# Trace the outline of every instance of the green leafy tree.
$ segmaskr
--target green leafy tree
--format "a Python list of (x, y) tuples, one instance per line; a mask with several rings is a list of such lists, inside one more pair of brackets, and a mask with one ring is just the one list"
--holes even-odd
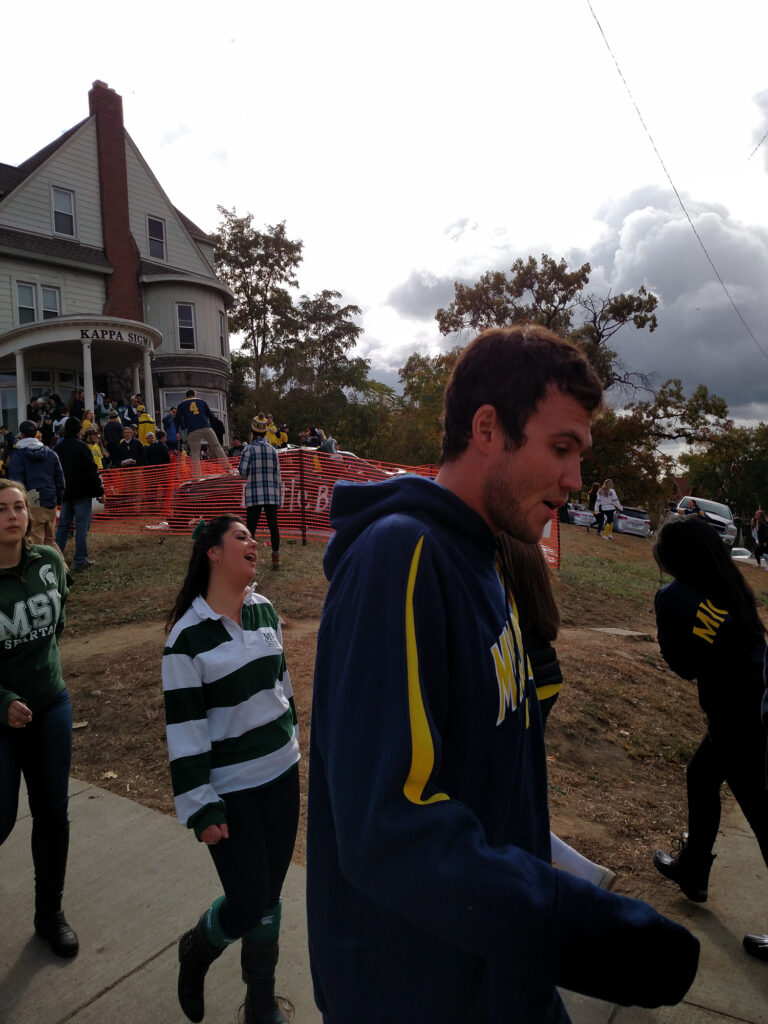
[(318, 394), (339, 388), (359, 386), (367, 378), (369, 363), (364, 358), (350, 359), (349, 355), (363, 329), (352, 318), (361, 316), (362, 310), (356, 305), (341, 305), (337, 300), (341, 299), (341, 292), (326, 289), (311, 297), (302, 295), (294, 307), (294, 333), (270, 353), (269, 361), (277, 386), (285, 391), (293, 387), (310, 390)]
[(460, 345), (450, 351), (432, 356), (414, 352), (399, 370), (398, 375), (403, 391), (403, 405), (397, 416), (389, 443), (389, 460), (412, 465), (433, 464), (438, 462), (441, 448), (443, 397), (446, 385), (461, 350)]
[(219, 205), (218, 210), (223, 219), (214, 237), (216, 242), (214, 257), (217, 274), (235, 293), (235, 302), (229, 313), (229, 330), (244, 337), (243, 347), (250, 353), (255, 387), (261, 387), (265, 371), (278, 345), (293, 334), (296, 326), (294, 304), (289, 288), (297, 286), (296, 271), (302, 260), (303, 242), (287, 238), (284, 221), (260, 231), (252, 227), (253, 215), (238, 217), (234, 208), (230, 211)]
[(486, 272), (473, 286), (455, 282), (455, 297), (448, 307), (437, 311), (436, 318), (441, 333), (446, 335), (470, 329), (474, 331), (526, 322), (542, 325), (580, 345), (597, 372), (605, 388), (618, 384), (633, 387), (649, 387), (647, 377), (628, 372), (619, 361), (616, 353), (607, 343), (624, 325), (630, 324), (637, 329), (655, 330), (657, 298), (642, 286), (634, 293), (600, 296), (585, 291), (591, 271), (589, 262), (571, 271), (563, 258), (558, 262), (542, 253), (540, 264), (533, 256), (515, 261), (508, 275), (500, 271)]
[(694, 492), (701, 496), (721, 501), (729, 505), (736, 515), (748, 520), (758, 506), (768, 507), (768, 481), (765, 476), (768, 463), (768, 425), (762, 422), (754, 427), (732, 427), (699, 440), (693, 450), (681, 455), (679, 462), (685, 469)]

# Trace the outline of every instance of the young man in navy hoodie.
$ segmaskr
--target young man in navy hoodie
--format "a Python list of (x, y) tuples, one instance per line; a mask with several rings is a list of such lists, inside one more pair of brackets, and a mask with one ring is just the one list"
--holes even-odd
[(580, 455), (590, 443), (590, 422), (601, 401), (600, 383), (578, 349), (542, 328), (522, 326), (483, 332), (461, 354), (446, 391), (442, 463), (436, 481), (409, 475), (364, 485), (337, 483), (330, 518), (335, 530), (323, 561), (330, 584), (318, 638), (311, 736), (307, 868), (309, 940), (315, 993), (325, 1024), (480, 1024), (565, 1024), (568, 1020), (557, 986), (626, 1005), (654, 1006), (679, 1002), (695, 977), (700, 944), (687, 931), (639, 901), (614, 894), (552, 867), (542, 721), (518, 622), (496, 567), (496, 536), (502, 531), (532, 544), (570, 491), (580, 489)]

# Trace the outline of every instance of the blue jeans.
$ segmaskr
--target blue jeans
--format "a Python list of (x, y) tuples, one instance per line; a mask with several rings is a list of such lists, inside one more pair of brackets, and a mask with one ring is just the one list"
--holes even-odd
[(20, 730), (0, 724), (0, 845), (4, 842), (13, 829), (17, 815), (21, 774), (25, 779), (31, 813), (36, 826), (49, 829), (68, 824), (68, 790), (72, 745), (72, 709), (68, 692), (64, 688), (47, 708), (35, 712), (31, 722)]
[(61, 505), (58, 527), (56, 533), (56, 543), (63, 554), (68, 539), (73, 518), (75, 523), (75, 552), (74, 565), (78, 568), (84, 567), (88, 561), (87, 538), (92, 518), (92, 499), (88, 497), (72, 501), (64, 500)]

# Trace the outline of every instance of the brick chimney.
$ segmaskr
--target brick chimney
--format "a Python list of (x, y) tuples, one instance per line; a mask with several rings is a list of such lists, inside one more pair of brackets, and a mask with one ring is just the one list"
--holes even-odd
[(140, 254), (130, 231), (126, 158), (122, 98), (105, 83), (97, 80), (89, 93), (89, 113), (96, 118), (102, 225), (105, 253), (115, 272), (107, 278), (107, 296), (103, 314), (143, 321), (143, 305), (139, 282)]

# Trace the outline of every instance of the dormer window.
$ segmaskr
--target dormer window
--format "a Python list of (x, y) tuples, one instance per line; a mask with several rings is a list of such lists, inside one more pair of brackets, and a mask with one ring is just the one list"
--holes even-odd
[(53, 228), (55, 233), (72, 237), (76, 236), (75, 221), (75, 195), (73, 191), (53, 186), (52, 191)]
[(150, 258), (165, 261), (166, 257), (166, 246), (165, 221), (151, 216), (147, 216), (147, 223), (149, 254)]

